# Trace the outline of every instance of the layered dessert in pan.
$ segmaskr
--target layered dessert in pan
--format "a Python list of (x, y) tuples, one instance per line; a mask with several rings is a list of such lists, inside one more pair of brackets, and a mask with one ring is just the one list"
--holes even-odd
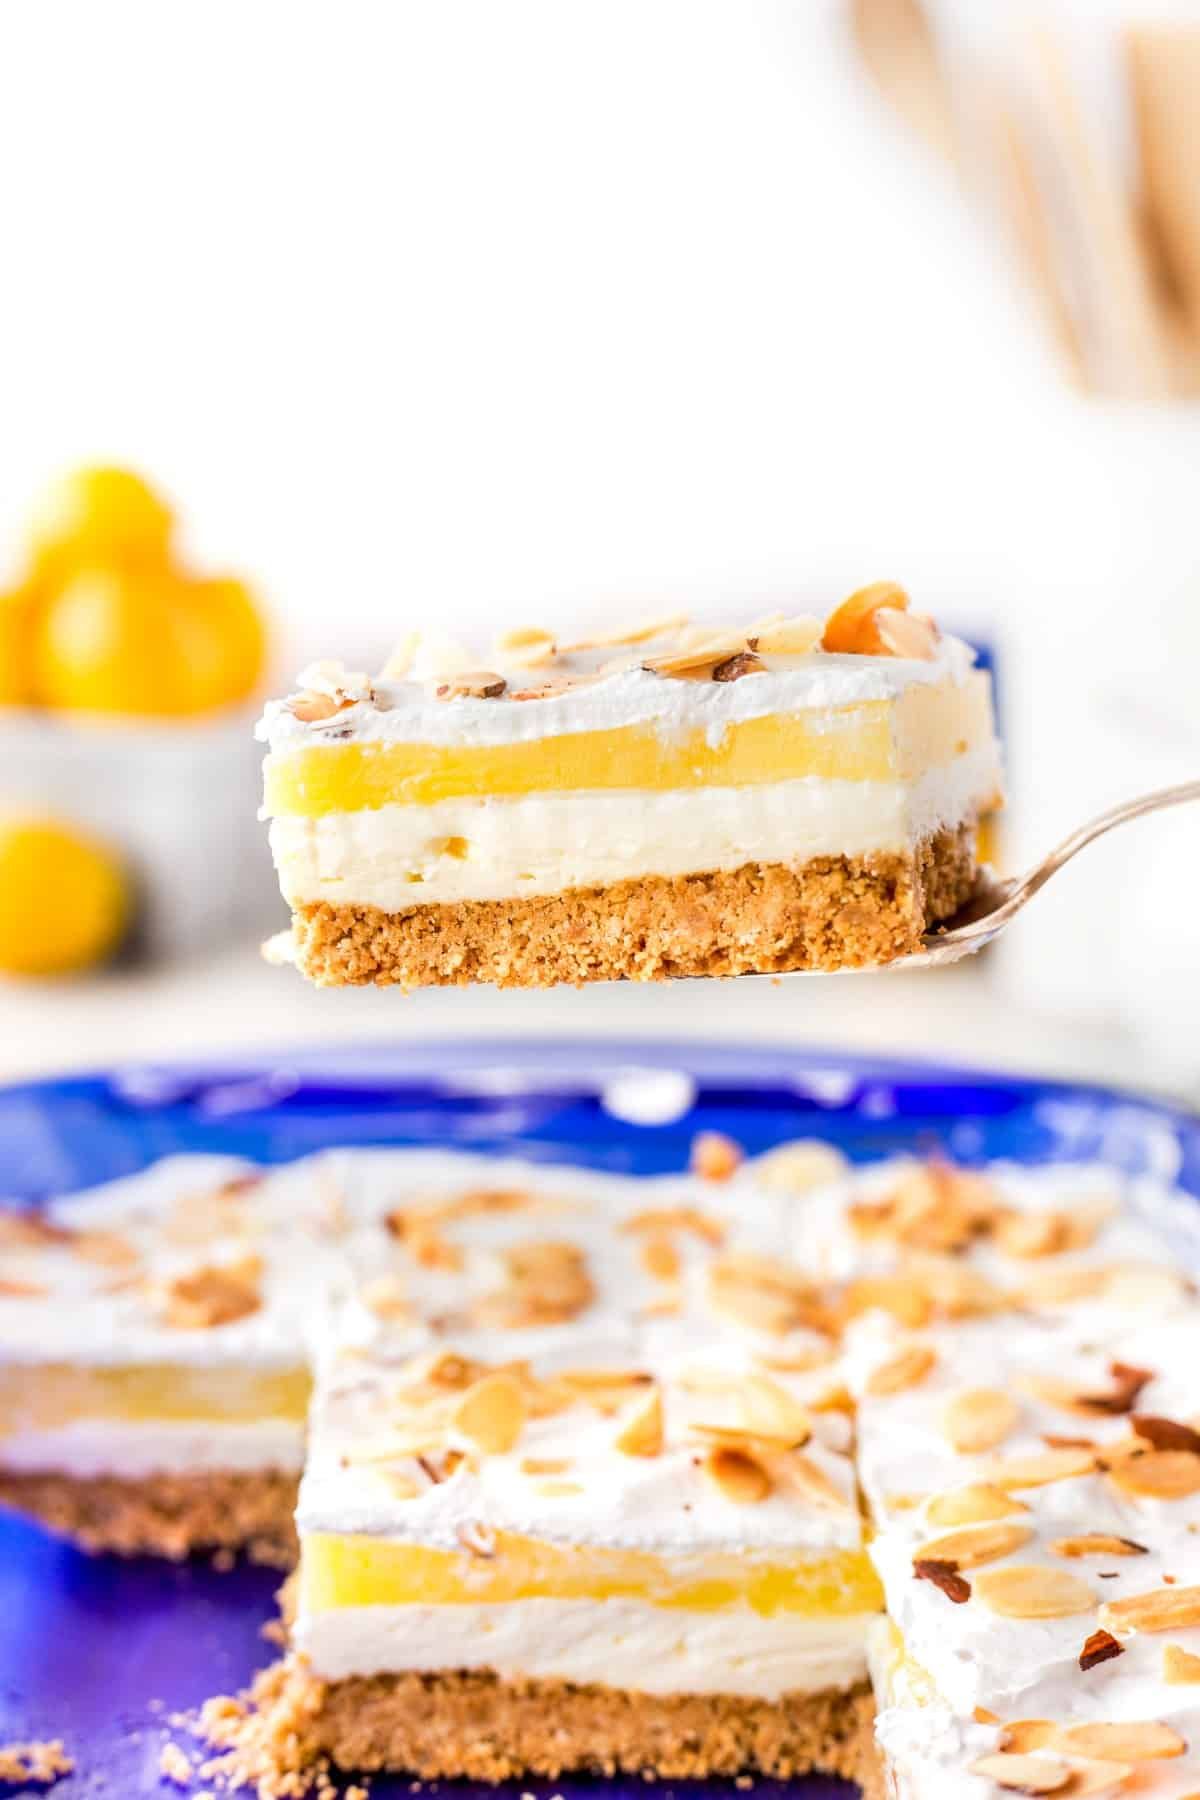
[(318, 1214), (323, 1185), (311, 1169), (266, 1177), (231, 1158), (172, 1157), (140, 1175), (42, 1209), (0, 1212), (0, 1499), (73, 1536), (89, 1549), (182, 1556), (194, 1550), (250, 1549), (267, 1560), (286, 1562), (294, 1555), (293, 1510), (303, 1455), (310, 1379), (307, 1334), (327, 1280)]
[(297, 1476), (299, 1565), (287, 1605), (290, 1648), (242, 1700), (214, 1702), (205, 1722), (223, 1771), (270, 1792), (328, 1765), (492, 1780), (581, 1769), (662, 1774), (840, 1772), (890, 1800), (1000, 1800), (1011, 1794), (1200, 1796), (1200, 1312), (1186, 1269), (1197, 1257), (1195, 1209), (1154, 1182), (1123, 1183), (1099, 1169), (968, 1170), (901, 1159), (851, 1172), (827, 1146), (789, 1145), (747, 1162), (727, 1139), (704, 1139), (689, 1173), (652, 1180), (406, 1149), (338, 1152), (262, 1175), (216, 1158), (186, 1158), (39, 1213), (7, 1214), (0, 1247), (0, 1495), (99, 1549), (259, 1548), (286, 1558)]
[(989, 684), (968, 647), (911, 610), (903, 589), (881, 582), (846, 601), (826, 619), (773, 616), (726, 631), (669, 618), (578, 640), (528, 628), (500, 636), (485, 666), (453, 644), (414, 637), (374, 680), (326, 663), (305, 671), (299, 692), (270, 706), (259, 732), (266, 739), (265, 812), (283, 893), (292, 910), (291, 957), (318, 983), (545, 985), (615, 978), (650, 979), (879, 965), (920, 947), (922, 935), (968, 900), (976, 881), (976, 825), (1001, 797)]
[(526, 1170), (521, 1184), (402, 1208), (393, 1274), (409, 1308), (364, 1339), (352, 1334), (320, 1372), (298, 1518), (301, 1546), (288, 1709), (302, 1711), (313, 1749), (350, 1768), (388, 1767), (489, 1780), (590, 1768), (694, 1776), (756, 1768), (784, 1776), (813, 1768), (854, 1775), (870, 1737), (864, 1639), (880, 1598), (863, 1539), (831, 1321), (820, 1293), (787, 1256), (790, 1201), (764, 1195), (753, 1208), (725, 1186), (685, 1181), (621, 1182)]
[(1200, 1459), (1195, 1361), (1200, 1350), (1200, 1314), (1179, 1258), (1196, 1256), (1194, 1209), (1139, 1218), (1094, 1176), (980, 1179), (940, 1168), (858, 1196), (843, 1210), (843, 1224), (865, 1253), (850, 1290), (876, 1301), (848, 1326), (845, 1365), (858, 1419), (858, 1464), (888, 1616), (872, 1626), (870, 1655), (878, 1709), (875, 1791), (902, 1800), (996, 1800), (1008, 1794), (1125, 1794), (1179, 1800), (1200, 1794)]

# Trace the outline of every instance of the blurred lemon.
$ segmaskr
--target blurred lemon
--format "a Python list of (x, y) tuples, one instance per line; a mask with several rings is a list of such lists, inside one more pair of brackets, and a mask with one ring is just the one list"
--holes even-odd
[(130, 895), (120, 863), (100, 842), (52, 820), (0, 819), (0, 972), (19, 975), (48, 975), (82, 969), (100, 961), (116, 948), (130, 915)]
[(188, 600), (196, 620), (196, 660), (191, 671), (199, 708), (218, 708), (248, 698), (258, 686), (264, 672), (267, 646), (263, 616), (249, 587), (232, 576), (190, 580), (186, 585)]
[(30, 534), (31, 568), (44, 581), (57, 582), (83, 565), (146, 567), (167, 563), (174, 521), (171, 509), (143, 478), (126, 468), (95, 465), (81, 467), (66, 475), (47, 492), (33, 517)]
[(31, 582), (0, 593), (0, 706), (20, 706), (33, 699), (32, 640), (38, 591)]
[(119, 570), (97, 568), (81, 570), (46, 603), (38, 620), (34, 658), (36, 690), (40, 701), (58, 707), (144, 715), (177, 716), (213, 710), (245, 698), (255, 686), (262, 667), (265, 647), (261, 620), (247, 590), (233, 580), (197, 581), (165, 569)]

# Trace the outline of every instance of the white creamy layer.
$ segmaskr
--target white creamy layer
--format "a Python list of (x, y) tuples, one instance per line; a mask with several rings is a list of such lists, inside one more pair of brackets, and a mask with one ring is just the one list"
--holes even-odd
[(491, 1605), (392, 1606), (345, 1608), (299, 1618), (292, 1637), (319, 1675), (330, 1679), (414, 1670), (486, 1668), (507, 1679), (562, 1680), (654, 1694), (734, 1694), (774, 1701), (789, 1693), (845, 1688), (865, 1678), (865, 1640), (869, 1616), (820, 1620), (781, 1615), (767, 1619), (744, 1607), (704, 1613), (662, 1607), (630, 1598), (599, 1600), (537, 1598)]
[[(960, 640), (946, 635), (930, 661), (820, 653), (795, 658), (771, 657), (767, 673), (729, 683), (675, 680), (634, 667), (552, 697), (524, 701), (463, 698), (449, 702), (436, 698), (437, 680), (374, 681), (375, 703), (365, 698), (324, 721), (308, 723), (295, 718), (286, 701), (269, 702), (256, 734), (274, 750), (332, 741), (412, 742), (483, 746), (648, 724), (664, 739), (701, 729), (711, 744), (719, 743), (730, 724), (754, 717), (894, 699), (911, 687), (966, 680), (975, 664), (975, 652)], [(536, 685), (538, 670), (513, 675), (511, 687)]]
[(654, 791), (546, 792), (514, 799), (458, 798), (420, 806), (397, 805), (312, 818), (285, 816), (272, 820), (270, 838), (284, 896), (293, 905), (317, 901), (375, 906), (391, 913), (418, 905), (540, 895), (652, 875), (672, 876), (742, 867), (749, 863), (800, 863), (815, 857), (903, 851), (945, 826), (955, 826), (992, 798), (1000, 786), (996, 749), (990, 743), (922, 776), (916, 783), (810, 778), (732, 788)]
[(273, 1469), (299, 1473), (303, 1465), (305, 1433), (303, 1424), (280, 1419), (225, 1423), (218, 1421), (123, 1421), (97, 1417), (46, 1430), (30, 1429), (0, 1441), (0, 1469), (18, 1473), (54, 1472), (78, 1479), (107, 1476), (119, 1479), (140, 1479), (158, 1473), (246, 1472)]

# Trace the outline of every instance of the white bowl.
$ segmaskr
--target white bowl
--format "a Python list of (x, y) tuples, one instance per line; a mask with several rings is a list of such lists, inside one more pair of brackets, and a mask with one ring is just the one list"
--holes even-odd
[(50, 815), (94, 833), (117, 849), (132, 873), (137, 895), (136, 944), (157, 957), (188, 953), (278, 924), (280, 904), (263, 827), (257, 821), (262, 751), (253, 738), (254, 715), (243, 710), (196, 722), (4, 709), (0, 711), (0, 811)]

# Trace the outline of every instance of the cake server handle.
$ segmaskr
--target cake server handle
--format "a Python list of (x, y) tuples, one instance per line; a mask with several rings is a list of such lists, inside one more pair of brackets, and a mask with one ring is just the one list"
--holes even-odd
[(1087, 846), (1116, 827), (1167, 808), (1200, 800), (1200, 778), (1138, 796), (1112, 807), (1080, 827), (1023, 876), (1003, 880), (985, 874), (975, 895), (954, 917), (925, 936), (924, 950), (891, 966), (933, 965), (952, 962), (979, 949), (997, 935), (1061, 868)]

